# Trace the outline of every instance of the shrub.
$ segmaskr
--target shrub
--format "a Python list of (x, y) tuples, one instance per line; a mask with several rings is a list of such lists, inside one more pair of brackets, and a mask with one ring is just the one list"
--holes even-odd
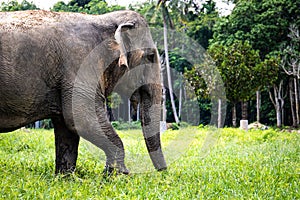
[(111, 123), (113, 127), (114, 128), (118, 130), (126, 130), (139, 129), (141, 128), (141, 124), (140, 121), (125, 122), (121, 121), (115, 121), (111, 122)]
[(189, 123), (182, 121), (179, 123), (180, 128), (186, 128), (192, 125), (189, 124)]
[(174, 124), (173, 122), (171, 126), (172, 130), (179, 130), (179, 125), (178, 124), (174, 122)]

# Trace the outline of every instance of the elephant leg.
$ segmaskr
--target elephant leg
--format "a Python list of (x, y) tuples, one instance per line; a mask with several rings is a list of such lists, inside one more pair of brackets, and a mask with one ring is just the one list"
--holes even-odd
[(125, 154), (124, 149), (123, 143), (121, 139), (113, 128), (110, 122), (106, 119), (106, 114), (103, 109), (99, 109), (97, 112), (99, 125), (100, 125), (102, 133), (98, 135), (98, 139), (96, 143), (94, 144), (96, 145), (104, 151), (106, 155), (106, 166), (104, 172), (106, 174), (111, 174), (115, 171), (116, 173), (129, 174), (129, 170), (126, 167), (124, 163)]
[[(66, 92), (62, 92), (65, 94), (62, 102), (63, 108), (63, 112), (64, 118), (67, 123), (67, 127), (75, 132), (81, 137), (87, 140), (104, 151), (107, 159), (106, 162), (105, 174), (110, 174), (114, 171), (118, 173), (128, 174), (129, 172), (126, 167), (124, 163), (125, 153), (123, 144), (120, 138), (116, 132), (113, 128), (107, 117), (107, 115), (104, 95), (101, 93), (100, 88), (97, 88), (95, 95), (94, 92), (95, 88), (88, 86), (83, 87), (81, 82), (79, 81), (72, 91), (72, 95), (66, 95)], [(85, 80), (87, 79), (81, 78)]]
[(67, 127), (62, 117), (58, 117), (60, 118), (54, 118), (52, 119), (54, 126), (55, 139), (56, 155), (56, 166), (55, 173), (71, 173), (75, 171), (76, 164), (78, 153), (79, 138), (81, 138), (75, 133), (70, 131)]

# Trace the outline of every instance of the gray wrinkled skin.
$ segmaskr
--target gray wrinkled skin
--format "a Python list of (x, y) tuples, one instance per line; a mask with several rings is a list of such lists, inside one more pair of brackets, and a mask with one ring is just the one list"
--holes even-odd
[[(161, 91), (159, 72), (160, 68), (156, 49), (153, 43), (146, 21), (138, 14), (132, 11), (120, 11), (98, 16), (70, 13), (59, 13), (43, 11), (22, 11), (14, 12), (0, 13), (0, 132), (12, 131), (35, 121), (47, 118), (51, 118), (54, 124), (56, 152), (56, 173), (72, 172), (75, 170), (78, 151), (79, 138), (83, 137), (93, 143), (104, 151), (107, 157), (106, 167), (108, 174), (115, 169), (120, 173), (129, 173), (124, 163), (125, 156), (123, 143), (112, 127), (106, 116), (105, 99), (115, 88), (121, 80), (127, 80), (126, 84), (120, 84), (120, 90), (135, 103), (141, 102), (141, 118), (144, 135), (149, 154), (156, 169), (161, 171), (167, 167), (161, 149), (159, 128)], [(117, 35), (118, 29), (122, 34)]]

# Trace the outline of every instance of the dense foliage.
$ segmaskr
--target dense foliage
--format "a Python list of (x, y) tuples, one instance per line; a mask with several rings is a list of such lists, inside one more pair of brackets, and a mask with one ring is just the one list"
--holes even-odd
[(79, 12), (91, 14), (102, 14), (118, 10), (122, 10), (126, 8), (121, 6), (116, 5), (110, 6), (103, 0), (71, 0), (70, 2), (66, 4), (65, 2), (61, 1), (55, 4), (51, 10), (53, 11), (66, 12)]
[(4, 2), (1, 3), (0, 7), (0, 11), (12, 11), (29, 10), (35, 10), (39, 9), (36, 5), (31, 2), (29, 2), (25, 0), (23, 0), (20, 4), (19, 1), (15, 0), (11, 1), (10, 1), (6, 3)]

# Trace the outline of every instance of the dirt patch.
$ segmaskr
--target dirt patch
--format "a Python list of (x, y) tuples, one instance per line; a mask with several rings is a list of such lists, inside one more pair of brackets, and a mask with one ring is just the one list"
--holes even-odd
[(0, 12), (0, 30), (8, 31), (9, 32), (16, 31), (16, 30), (24, 32), (35, 27), (53, 23), (57, 21), (58, 20), (60, 15), (58, 13), (41, 10), (37, 10), (39, 11), (28, 11), (8, 12)]

